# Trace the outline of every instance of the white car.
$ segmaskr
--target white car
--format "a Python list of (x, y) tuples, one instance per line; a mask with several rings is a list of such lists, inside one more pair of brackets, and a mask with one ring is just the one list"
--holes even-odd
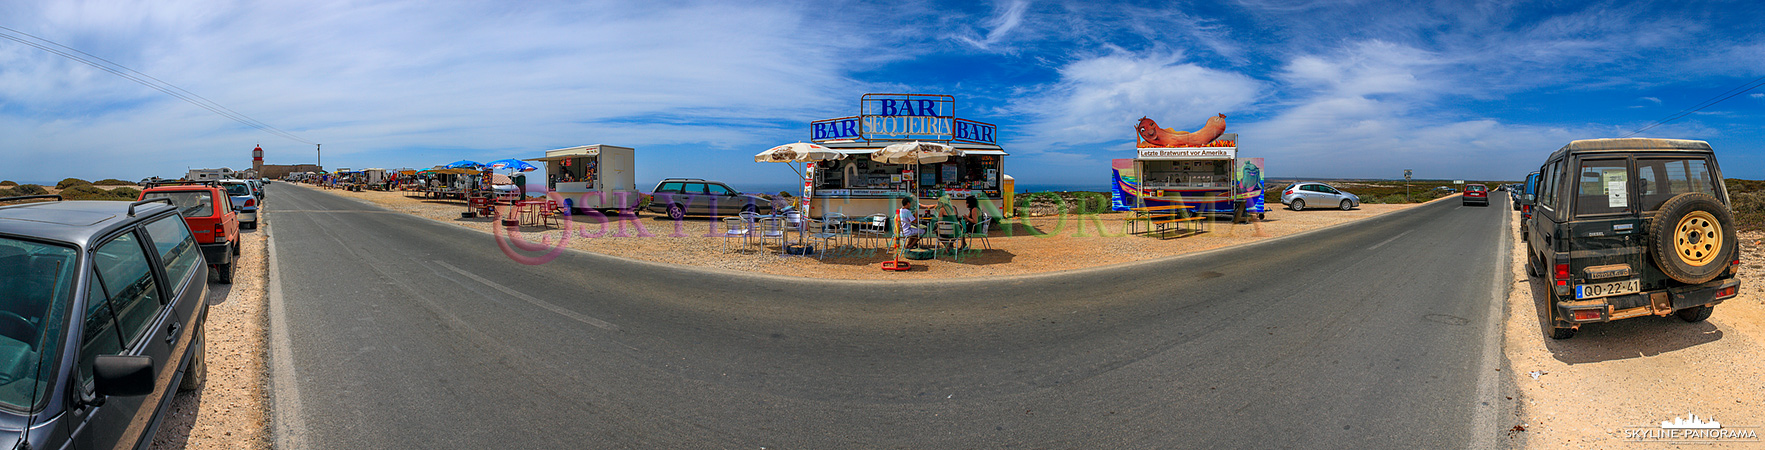
[(1303, 182), (1292, 185), (1282, 192), (1281, 203), (1296, 211), (1302, 211), (1309, 206), (1316, 207), (1337, 207), (1345, 211), (1359, 206), (1361, 201), (1356, 195), (1342, 191), (1323, 183), (1311, 182)]

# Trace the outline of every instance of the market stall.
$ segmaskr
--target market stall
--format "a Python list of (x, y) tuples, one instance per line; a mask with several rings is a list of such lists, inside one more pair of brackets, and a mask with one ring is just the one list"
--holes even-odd
[(634, 148), (597, 144), (548, 150), (542, 158), (525, 159), (524, 161), (544, 162), (547, 175), (547, 190), (562, 195), (566, 206), (573, 211), (600, 210), (635, 210), (642, 197), (635, 184)]
[(1239, 158), (1236, 134), (1223, 133), (1225, 124), (1222, 116), (1210, 119), (1204, 129), (1191, 133), (1159, 128), (1149, 119), (1142, 119), (1136, 159), (1113, 159), (1113, 209), (1120, 211), (1153, 209), (1180, 206), (1190, 213), (1204, 215), (1261, 215), (1267, 211), (1262, 199), (1263, 158)]
[[(811, 140), (834, 151), (846, 154), (846, 158), (805, 163), (803, 201), (810, 215), (818, 217), (830, 212), (851, 217), (893, 213), (901, 197), (912, 196), (926, 204), (948, 202), (958, 214), (966, 214), (964, 197), (979, 197), (988, 215), (997, 216), (1010, 212), (1010, 205), (1003, 200), (1010, 196), (1002, 164), (1007, 153), (997, 145), (994, 125), (954, 117), (954, 97), (942, 95), (899, 94), (866, 94), (861, 99), (860, 116), (811, 122)], [(871, 156), (890, 144), (914, 141), (941, 143), (954, 148), (954, 154), (941, 162), (899, 164), (875, 161)]]

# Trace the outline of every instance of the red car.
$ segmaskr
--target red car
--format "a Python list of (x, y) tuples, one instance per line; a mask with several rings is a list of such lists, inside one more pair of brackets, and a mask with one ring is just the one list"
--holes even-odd
[(238, 213), (233, 209), (231, 199), (224, 189), (211, 183), (170, 185), (154, 184), (140, 194), (139, 200), (159, 198), (168, 198), (180, 214), (202, 250), (206, 263), (212, 267), (220, 282), (230, 284), (233, 278), (235, 257), (240, 254)]
[(1462, 205), (1466, 205), (1477, 204), (1483, 206), (1488, 206), (1488, 191), (1486, 186), (1481, 184), (1470, 184), (1465, 187), (1462, 197)]

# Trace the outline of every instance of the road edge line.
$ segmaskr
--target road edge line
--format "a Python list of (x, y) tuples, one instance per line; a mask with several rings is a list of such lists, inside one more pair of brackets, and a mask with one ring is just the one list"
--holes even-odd
[(1502, 344), (1505, 339), (1506, 308), (1513, 278), (1512, 244), (1512, 220), (1504, 217), (1500, 231), (1500, 244), (1497, 251), (1502, 262), (1497, 270), (1492, 270), (1491, 294), (1488, 317), (1485, 326), (1485, 333), (1474, 401), (1470, 436), (1466, 448), (1474, 450), (1497, 448), (1502, 431), (1497, 423), (1503, 403), (1498, 401), (1503, 353)]
[(307, 449), (299, 392), (292, 361), (290, 332), (288, 327), (279, 274), (275, 234), (268, 232), (266, 226), (266, 254), (269, 262), (266, 267), (270, 325), (269, 335), (270, 395), (272, 430), (272, 449)]

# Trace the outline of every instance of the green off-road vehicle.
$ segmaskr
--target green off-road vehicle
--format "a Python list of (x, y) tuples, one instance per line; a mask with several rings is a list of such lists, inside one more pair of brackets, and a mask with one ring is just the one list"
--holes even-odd
[(1546, 280), (1551, 338), (1569, 339), (1582, 324), (1644, 316), (1673, 314), (1690, 323), (1708, 319), (1715, 305), (1738, 294), (1738, 242), (1730, 202), (1713, 150), (1705, 141), (1664, 139), (1597, 139), (1573, 141), (1550, 156), (1541, 168), (1525, 242), (1528, 260), (1527, 273)]

